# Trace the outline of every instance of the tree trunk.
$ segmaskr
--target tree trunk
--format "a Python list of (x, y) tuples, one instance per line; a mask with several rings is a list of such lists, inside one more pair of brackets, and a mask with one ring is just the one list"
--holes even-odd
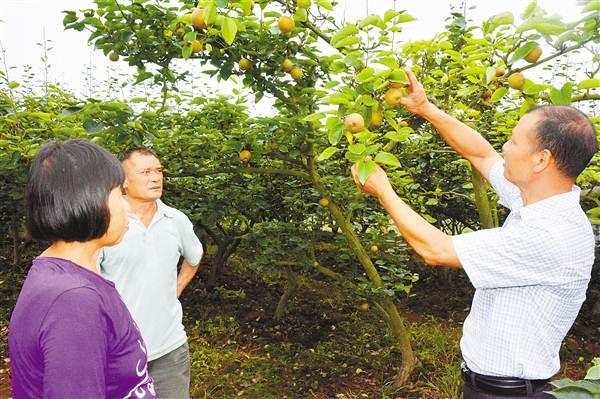
[(288, 268), (285, 272), (287, 279), (287, 283), (284, 292), (280, 298), (275, 311), (274, 318), (279, 321), (282, 318), (285, 307), (290, 297), (296, 292), (298, 285), (298, 280), (297, 275), (293, 271)]
[[(389, 327), (392, 333), (395, 338), (401, 353), (402, 361), (399, 372), (394, 378), (394, 386), (401, 387), (407, 383), (413, 371), (417, 361), (410, 343), (410, 336), (394, 302), (389, 297), (383, 301), (381, 309), (387, 315), (386, 319)], [(330, 213), (333, 219), (339, 227), (346, 238), (350, 247), (359, 260), (369, 279), (376, 287), (383, 288), (384, 284), (368, 253), (361, 243), (349, 220), (345, 216), (339, 207), (330, 199), (328, 207)], [(325, 188), (318, 173), (314, 162), (314, 158), (309, 158), (307, 165), (311, 178), (314, 187), (323, 197), (327, 197)]]
[(475, 198), (475, 204), (477, 208), (480, 220), (481, 226), (484, 229), (497, 227), (497, 216), (495, 219), (493, 209), (487, 193), (486, 181), (482, 175), (472, 166), (472, 181)]
[(222, 244), (218, 243), (218, 248), (215, 260), (210, 269), (209, 274), (207, 281), (207, 287), (210, 289), (214, 288), (218, 282), (220, 272), (223, 268), (230, 256), (234, 253), (241, 241), (242, 240), (238, 238), (231, 240), (224, 240)]
[(209, 273), (206, 284), (208, 289), (213, 289), (217, 284), (218, 276), (222, 266), (224, 263), (225, 254), (227, 249), (227, 243), (219, 244), (217, 248), (218, 248), (214, 261), (210, 268)]

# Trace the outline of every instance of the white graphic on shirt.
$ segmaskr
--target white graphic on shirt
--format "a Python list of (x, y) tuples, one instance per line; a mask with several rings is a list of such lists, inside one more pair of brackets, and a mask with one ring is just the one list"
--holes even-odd
[[(145, 398), (147, 393), (153, 396), (156, 396), (154, 388), (153, 381), (150, 377), (147, 371), (147, 359), (139, 359), (136, 365), (136, 373), (138, 377), (143, 379), (122, 399), (136, 398), (140, 399)], [(146, 349), (141, 341), (137, 340), (138, 344), (145, 356), (146, 354)]]

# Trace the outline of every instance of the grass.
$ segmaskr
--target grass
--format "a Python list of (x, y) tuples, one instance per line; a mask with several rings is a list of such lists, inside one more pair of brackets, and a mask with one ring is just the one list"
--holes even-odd
[(289, 305), (285, 317), (279, 322), (271, 318), (277, 301), (278, 288), (264, 286), (265, 282), (258, 280), (230, 280), (229, 284), (210, 293), (197, 288), (185, 293), (184, 302), (186, 330), (189, 336), (192, 367), (192, 392), (194, 398), (266, 398), (324, 398), (346, 399), (371, 398), (456, 398), (460, 390), (458, 339), (460, 335), (459, 327), (448, 322), (443, 325), (433, 317), (411, 323), (414, 349), (420, 361), (413, 380), (409, 386), (401, 390), (392, 386), (391, 381), (400, 363), (400, 353), (392, 344), (387, 327), (376, 311), (359, 311), (356, 305), (361, 301), (346, 297), (341, 301), (333, 301), (318, 289), (302, 289)]

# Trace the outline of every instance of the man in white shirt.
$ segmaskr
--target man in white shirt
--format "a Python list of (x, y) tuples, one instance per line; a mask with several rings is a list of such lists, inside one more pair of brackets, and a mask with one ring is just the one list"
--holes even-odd
[(500, 196), (500, 203), (512, 211), (502, 227), (454, 236), (447, 235), (427, 222), (404, 203), (395, 193), (385, 174), (380, 168), (361, 185), (356, 173), (356, 164), (352, 169), (355, 182), (361, 190), (378, 198), (406, 240), (427, 264), (463, 268), (476, 289), (470, 313), (464, 323), (461, 350), (463, 357), (464, 398), (550, 398), (548, 381), (560, 369), (559, 352), (560, 344), (573, 323), (584, 300), (594, 258), (594, 238), (591, 226), (579, 203), (579, 188), (574, 185), (576, 178), (587, 165), (597, 150), (595, 131), (592, 123), (584, 114), (572, 107), (560, 106), (539, 107), (523, 116), (503, 147), (504, 160), (479, 133), (439, 109), (428, 101), (423, 88), (411, 71), (406, 69), (410, 81), (409, 94), (400, 101), (406, 109), (425, 118), (436, 128), (447, 143), (474, 166), (492, 185)]
[[(124, 189), (131, 211), (128, 215), (129, 229), (119, 245), (103, 249), (99, 257), (100, 272), (108, 279), (114, 282), (124, 301), (140, 329), (148, 351), (148, 372), (153, 377), (157, 396), (161, 398), (178, 399), (189, 399), (190, 362), (187, 338), (182, 322), (182, 306), (178, 299), (182, 292), (196, 274), (203, 252), (203, 248), (193, 229), (193, 225), (185, 214), (164, 204), (160, 199), (163, 186), (163, 176), (161, 164), (155, 154), (148, 150), (137, 148), (124, 153), (121, 160), (125, 173)], [(178, 273), (177, 266), (181, 256), (184, 260)]]

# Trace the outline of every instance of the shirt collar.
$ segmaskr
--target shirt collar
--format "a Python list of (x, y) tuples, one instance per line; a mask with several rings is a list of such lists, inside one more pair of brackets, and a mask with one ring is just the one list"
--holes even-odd
[(159, 213), (164, 216), (171, 218), (175, 217), (175, 213), (174, 213), (173, 209), (164, 204), (159, 198), (156, 202), (157, 204), (157, 213)]
[(528, 217), (536, 215), (542, 215), (570, 209), (579, 206), (580, 193), (581, 191), (579, 187), (574, 185), (571, 191), (569, 192), (558, 194), (526, 206), (521, 207), (517, 210), (521, 217)]
[[(157, 209), (156, 213), (153, 217), (153, 221), (159, 220), (159, 219), (163, 217), (167, 217), (172, 218), (176, 216), (172, 208), (171, 208), (166, 205), (159, 199), (156, 200)], [(136, 215), (131, 211), (128, 212), (128, 217), (135, 219), (138, 219)]]

